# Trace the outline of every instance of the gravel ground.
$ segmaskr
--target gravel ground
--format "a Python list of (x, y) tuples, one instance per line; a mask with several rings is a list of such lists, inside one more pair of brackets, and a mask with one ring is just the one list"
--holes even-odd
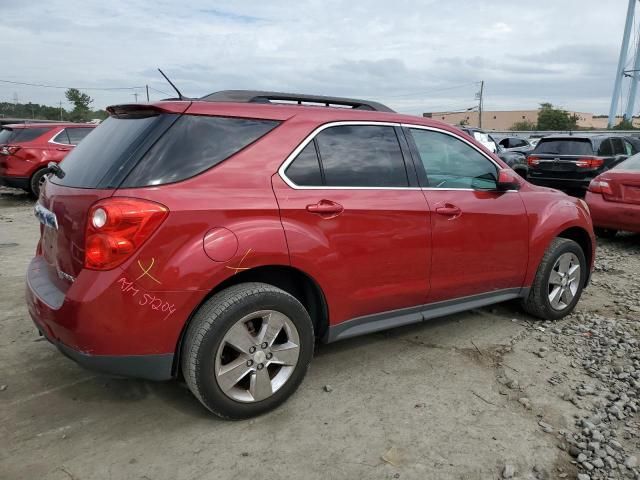
[(32, 213), (33, 202), (21, 192), (0, 188), (0, 437), (0, 479), (192, 479), (261, 478), (502, 479), (615, 479), (640, 478), (640, 395), (640, 236), (626, 235), (600, 242), (593, 281), (572, 316), (557, 322), (536, 322), (512, 302), (320, 347), (306, 380), (291, 400), (272, 413), (247, 421), (223, 422), (209, 416), (183, 385), (174, 382), (154, 383), (104, 377), (81, 369), (37, 336), (25, 309), (23, 298), (24, 271), (37, 243), (38, 228)]

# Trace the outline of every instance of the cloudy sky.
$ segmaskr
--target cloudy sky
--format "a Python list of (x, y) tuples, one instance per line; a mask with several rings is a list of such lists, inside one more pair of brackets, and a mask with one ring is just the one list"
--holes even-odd
[[(132, 101), (136, 92), (142, 101), (144, 89), (88, 90), (92, 88), (138, 87), (149, 84), (153, 100), (172, 92), (155, 70), (159, 65), (189, 97), (224, 89), (251, 88), (371, 98), (384, 102), (400, 111), (412, 113), (461, 110), (477, 104), (474, 98), (480, 80), (485, 80), (485, 110), (533, 108), (545, 100), (572, 110), (607, 113), (627, 8), (627, 0), (484, 0), (395, 1), (283, 0), (266, 1), (178, 0), (0, 0), (2, 66), (0, 80), (86, 88), (98, 107)], [(33, 87), (0, 82), (0, 100), (54, 104), (64, 99), (64, 89)]]

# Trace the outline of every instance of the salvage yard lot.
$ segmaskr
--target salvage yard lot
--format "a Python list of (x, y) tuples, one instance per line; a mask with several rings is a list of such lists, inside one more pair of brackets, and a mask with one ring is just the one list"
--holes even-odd
[[(634, 478), (639, 451), (638, 398), (640, 375), (639, 331), (640, 307), (640, 236), (623, 235), (600, 243), (593, 282), (571, 316), (559, 322), (536, 322), (515, 304), (504, 304), (319, 347), (308, 375), (298, 392), (281, 408), (252, 420), (229, 422), (212, 417), (183, 385), (108, 378), (79, 368), (38, 336), (24, 305), (24, 272), (37, 243), (38, 226), (32, 212), (34, 202), (21, 192), (0, 188), (0, 434), (4, 445), (0, 452), (0, 478), (87, 479), (120, 479), (321, 478), (482, 479), (508, 477), (513, 470), (518, 478), (575, 478), (578, 471), (594, 469), (593, 479), (601, 462), (615, 476)], [(587, 445), (602, 436), (598, 448)], [(572, 464), (580, 453), (581, 469)]]

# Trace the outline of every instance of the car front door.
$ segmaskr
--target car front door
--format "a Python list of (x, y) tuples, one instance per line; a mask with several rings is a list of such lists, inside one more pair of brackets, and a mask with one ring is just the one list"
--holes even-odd
[[(369, 124), (342, 122), (320, 127), (297, 148), (271, 180), (279, 205), (292, 265), (309, 274), (320, 284), (330, 306), (329, 317), (331, 326), (354, 318), (423, 304), (427, 301), (430, 255), (430, 219), (427, 204), (419, 186), (408, 148), (400, 148), (407, 143), (400, 129), (392, 124)], [(406, 317), (396, 318), (395, 324), (410, 323), (420, 317), (416, 310)]]
[(451, 132), (423, 127), (407, 127), (405, 131), (413, 150), (420, 181), (431, 210), (432, 249), (430, 302), (449, 300), (487, 293), (515, 293), (523, 284), (528, 258), (528, 222), (524, 205), (519, 193), (515, 191), (500, 192), (496, 190), (498, 165), (478, 148)]

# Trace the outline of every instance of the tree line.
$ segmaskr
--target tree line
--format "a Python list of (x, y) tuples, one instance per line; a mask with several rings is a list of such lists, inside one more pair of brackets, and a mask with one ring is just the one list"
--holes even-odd
[(65, 95), (66, 99), (73, 105), (73, 109), (69, 110), (63, 107), (59, 107), (32, 103), (20, 103), (0, 102), (0, 117), (7, 118), (36, 119), (43, 120), (85, 122), (97, 119), (104, 120), (108, 115), (107, 111), (100, 109), (92, 109), (91, 105), (94, 99), (74, 88), (66, 90)]

